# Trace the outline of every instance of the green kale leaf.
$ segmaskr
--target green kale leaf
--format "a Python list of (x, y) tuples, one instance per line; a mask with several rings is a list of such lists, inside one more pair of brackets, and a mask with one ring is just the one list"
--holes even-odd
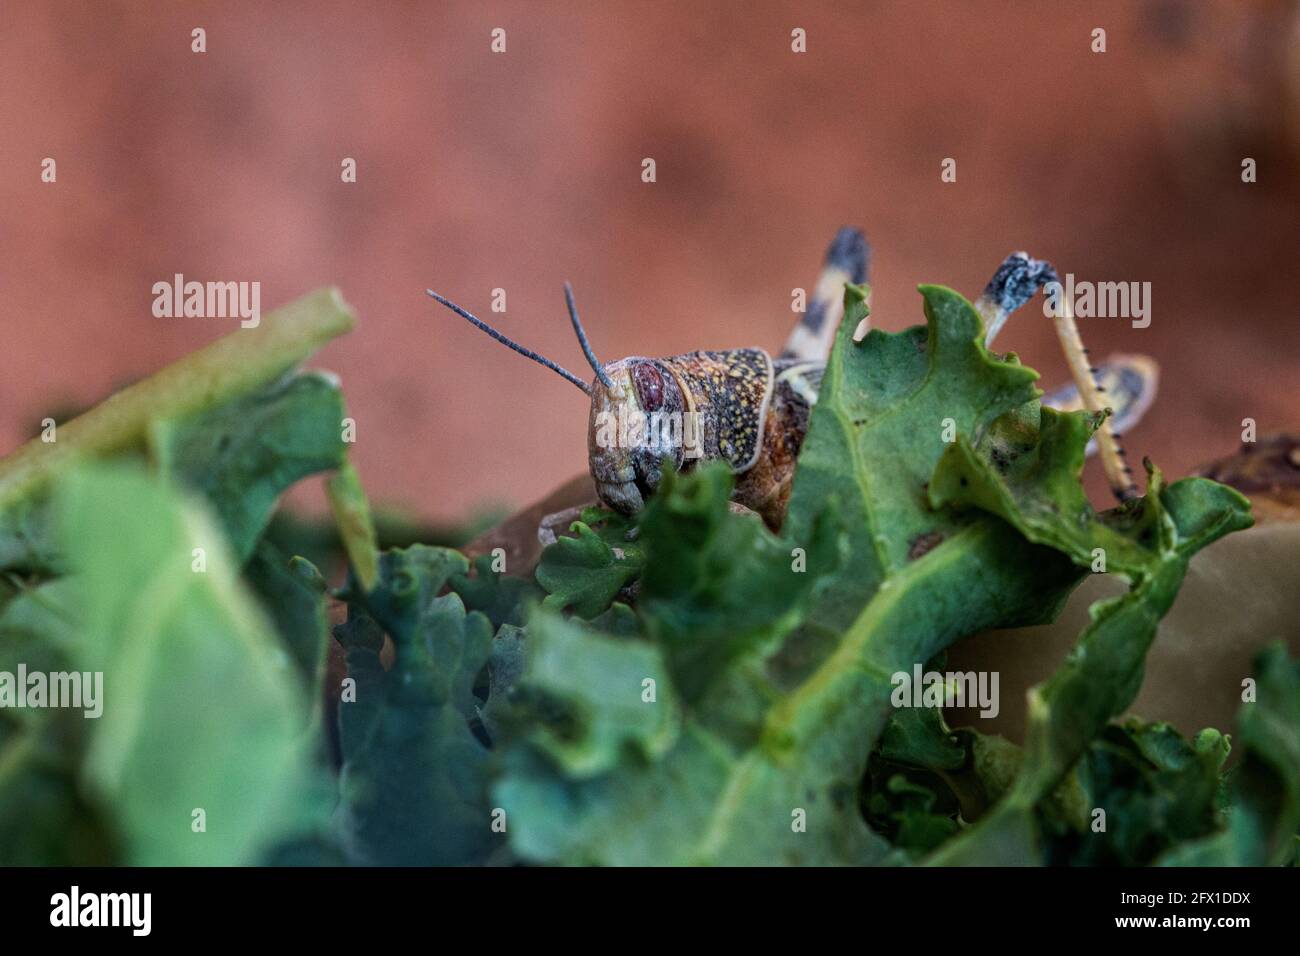
[[(368, 592), (351, 594), (349, 621), (335, 632), (347, 651), (348, 675), (354, 686), (346, 689), (339, 709), (343, 765), (340, 778), (342, 843), (351, 861), (372, 865), (454, 865), (486, 862), (505, 846), (486, 794), (489, 754), (486, 736), (476, 731), (480, 703), (474, 690), (492, 652), (492, 627), (485, 614), (467, 611), (457, 593), (441, 594), (452, 575), (466, 572), (469, 562), (456, 551), (418, 545), (382, 554), (377, 582)], [(390, 670), (381, 662), (386, 633), (396, 655)]]
[(1237, 723), (1237, 744), (1244, 754), (1241, 762), (1229, 775), (1226, 824), (1219, 832), (1173, 849), (1160, 860), (1163, 865), (1220, 866), (1257, 866), (1294, 864), (1297, 860), (1297, 835), (1300, 831), (1300, 662), (1289, 660), (1285, 648), (1279, 643), (1264, 650), (1256, 657), (1255, 698), (1242, 704)]
[(580, 617), (590, 619), (605, 611), (618, 596), (621, 590), (638, 576), (643, 566), (642, 547), (638, 541), (628, 535), (632, 524), (623, 516), (598, 509), (587, 509), (571, 527), (576, 537), (561, 536), (543, 551), (536, 572), (536, 580), (548, 594), (544, 601), (546, 607), (558, 610), (569, 608)]
[(347, 447), (342, 438), (343, 402), (336, 380), (319, 373), (303, 373), (181, 419), (155, 420), (151, 428), (151, 448), (160, 470), (203, 494), (215, 509), (238, 556), (248, 558), (265, 528), (281, 492), (308, 474), (341, 468)]
[(73, 574), (63, 581), (70, 593), (64, 607), (78, 614), (76, 637), (68, 646), (72, 670), (103, 674), (102, 716), (86, 720), (88, 737), (80, 777), (111, 821), (128, 863), (147, 865), (230, 865), (253, 862), (271, 843), (309, 823), (313, 737), (303, 681), (238, 576), (240, 563), (205, 510), (131, 466), (96, 465), (75, 470), (59, 484), (56, 501), (62, 548), (73, 564)]

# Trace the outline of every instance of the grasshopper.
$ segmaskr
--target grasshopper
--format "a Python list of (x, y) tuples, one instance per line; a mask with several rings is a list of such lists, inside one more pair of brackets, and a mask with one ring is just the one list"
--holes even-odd
[[(501, 343), (562, 376), (589, 397), (588, 465), (601, 503), (622, 514), (636, 514), (659, 485), (665, 467), (686, 472), (704, 460), (723, 459), (735, 476), (733, 500), (759, 514), (770, 528), (779, 530), (788, 504), (795, 468), (830, 350), (842, 318), (845, 283), (863, 284), (867, 279), (869, 248), (861, 230), (845, 227), (832, 240), (809, 305), (776, 358), (762, 348), (698, 351), (662, 358), (632, 356), (607, 364), (598, 361), (580, 320), (570, 284), (564, 284), (567, 309), (577, 340), (595, 376), (590, 383), (549, 359), (521, 345), (432, 289), (427, 294)], [(1084, 346), (1067, 300), (1052, 318), (1074, 381), (1043, 396), (1042, 403), (1061, 410), (1108, 411), (1088, 448), (1099, 453), (1112, 492), (1121, 502), (1137, 492), (1119, 437), (1141, 418), (1153, 401), (1159, 377), (1156, 362), (1143, 355), (1114, 355), (1094, 367)], [(1017, 251), (1004, 260), (974, 304), (985, 325), (988, 347), (1011, 315), (1057, 275), (1051, 264)]]

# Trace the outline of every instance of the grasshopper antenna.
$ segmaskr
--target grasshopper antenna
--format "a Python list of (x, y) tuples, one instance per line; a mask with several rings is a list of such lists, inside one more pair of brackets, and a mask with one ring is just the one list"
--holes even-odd
[(614, 384), (594, 354), (578, 315), (571, 284), (566, 281), (564, 287), (566, 302), (571, 321), (583, 352), (600, 382), (607, 388), (612, 388)]
[(471, 323), (496, 340), (522, 355), (557, 373), (583, 391), (586, 395), (591, 395), (591, 387), (577, 376), (545, 357), (517, 343), (455, 303), (431, 290), (425, 290), (429, 296)]

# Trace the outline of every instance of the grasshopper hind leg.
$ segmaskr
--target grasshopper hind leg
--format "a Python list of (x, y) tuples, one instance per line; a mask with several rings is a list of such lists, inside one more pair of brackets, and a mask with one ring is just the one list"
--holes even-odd
[[(1153, 359), (1144, 355), (1113, 354), (1095, 368), (1094, 375), (1105, 406), (1111, 409), (1110, 421), (1117, 440), (1140, 421), (1152, 405), (1158, 389), (1159, 367)], [(1042, 404), (1061, 411), (1077, 411), (1085, 407), (1078, 387), (1073, 383), (1057, 389), (1043, 396)], [(1099, 449), (1095, 440), (1088, 444), (1088, 453), (1093, 454)]]
[(867, 279), (869, 264), (869, 247), (863, 232), (853, 226), (839, 229), (828, 249), (823, 269), (804, 314), (788, 338), (780, 358), (807, 361), (825, 361), (828, 357), (843, 315), (844, 287), (846, 283), (863, 284)]
[(1037, 291), (1049, 282), (1057, 281), (1057, 275), (1050, 263), (1032, 258), (1023, 252), (1017, 252), (1008, 256), (998, 268), (974, 304), (984, 323), (986, 331), (985, 344), (990, 346), (1010, 315), (1030, 300)]
[[(1059, 408), (1079, 408), (1095, 413), (1109, 407), (1111, 414), (1100, 425), (1089, 448), (1100, 453), (1102, 465), (1113, 493), (1120, 502), (1136, 496), (1137, 489), (1118, 436), (1142, 416), (1154, 398), (1158, 374), (1154, 361), (1140, 356), (1116, 356), (1100, 368), (1092, 365), (1073, 316), (1071, 304), (1063, 299), (1050, 313), (1075, 384), (1044, 399), (1044, 403)], [(1053, 266), (1019, 251), (1006, 258), (974, 304), (986, 325), (986, 345), (990, 345), (1012, 312), (1026, 303), (1038, 290), (1049, 283), (1060, 283)]]

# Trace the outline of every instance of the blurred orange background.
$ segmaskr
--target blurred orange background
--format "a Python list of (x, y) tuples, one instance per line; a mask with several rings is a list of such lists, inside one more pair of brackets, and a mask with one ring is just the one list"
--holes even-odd
[[(1083, 280), (1152, 282), (1151, 327), (1100, 319), (1081, 322), (1092, 352), (1145, 351), (1164, 368), (1158, 404), (1127, 442), (1176, 475), (1236, 447), (1245, 416), (1267, 431), (1300, 428), (1300, 289), (1294, 264), (1300, 247), (1300, 24), (1294, 3), (1187, 4), (1170, 1), (1072, 6), (1034, 3), (251, 3), (7, 3), (0, 11), (0, 452), (15, 448), (47, 413), (88, 403), (238, 326), (234, 320), (154, 318), (152, 283), (171, 279), (261, 281), (264, 312), (321, 285), (338, 285), (361, 319), (357, 332), (331, 345), (315, 363), (339, 372), (359, 431), (355, 459), (372, 496), (432, 518), (459, 518), (486, 501), (526, 504), (586, 467), (586, 401), (568, 383), (504, 349), (424, 297), (432, 286), (574, 371), (587, 372), (564, 315), (561, 283), (570, 279), (597, 352), (605, 360), (710, 347), (780, 346), (792, 323), (791, 288), (813, 284), (825, 245), (841, 223), (863, 225), (872, 243), (873, 323), (891, 331), (922, 321), (916, 283), (945, 283), (974, 297), (1007, 252), (1023, 248)], [(1067, 376), (1051, 327), (1034, 302), (999, 339), (1055, 385)], [(42, 158), (57, 159), (58, 183), (40, 182)], [(1258, 161), (1258, 183), (1241, 182), (1242, 158)], [(507, 313), (489, 312), (494, 287), (507, 290)], [(957, 183), (940, 182), (943, 158), (957, 159)], [(492, 28), (506, 29), (507, 53), (490, 52)], [(340, 181), (343, 158), (357, 159), (358, 182)], [(641, 182), (642, 158), (657, 160), (657, 183)], [(190, 52), (193, 28), (206, 29), (207, 53)], [(1093, 27), (1107, 30), (1107, 52), (1091, 52)], [(793, 28), (807, 31), (807, 53), (791, 52)]]

